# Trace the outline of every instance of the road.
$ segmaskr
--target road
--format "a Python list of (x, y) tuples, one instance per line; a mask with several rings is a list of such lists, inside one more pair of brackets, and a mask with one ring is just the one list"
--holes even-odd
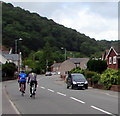
[(38, 78), (38, 86), (37, 90), (36, 97), (35, 99), (29, 97), (29, 85), (27, 85), (26, 92), (25, 96), (21, 96), (19, 91), (18, 88), (18, 84), (16, 80), (3, 82), (3, 86), (2, 88), (3, 92), (2, 97), (3, 102), (2, 104), (3, 110), (2, 114), (103, 114), (114, 115), (118, 114), (118, 92), (89, 88), (86, 90), (77, 90), (67, 89), (66, 86), (65, 82), (60, 79), (58, 75), (50, 76), (39, 75)]

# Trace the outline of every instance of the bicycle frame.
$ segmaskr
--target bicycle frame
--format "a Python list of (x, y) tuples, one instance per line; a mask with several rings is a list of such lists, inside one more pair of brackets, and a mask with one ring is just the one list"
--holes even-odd
[(32, 88), (32, 97), (35, 98), (35, 83), (33, 83)]
[(21, 92), (22, 94), (20, 95), (24, 96), (24, 83), (21, 83)]

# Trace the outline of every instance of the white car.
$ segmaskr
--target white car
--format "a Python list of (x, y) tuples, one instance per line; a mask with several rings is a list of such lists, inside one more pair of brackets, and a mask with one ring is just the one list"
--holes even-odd
[(52, 75), (56, 75), (56, 72), (51, 72)]
[(52, 75), (51, 72), (47, 72), (46, 71), (45, 76), (51, 76)]

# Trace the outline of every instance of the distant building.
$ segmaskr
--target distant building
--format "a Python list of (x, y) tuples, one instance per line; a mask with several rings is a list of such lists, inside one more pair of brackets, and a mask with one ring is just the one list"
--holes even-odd
[(116, 70), (120, 69), (120, 46), (115, 46), (117, 47), (111, 47), (107, 55), (107, 60), (108, 68), (116, 69)]
[(61, 71), (59, 71), (61, 63), (54, 63), (51, 67), (51, 71), (54, 72), (58, 73), (57, 74)]
[(87, 63), (89, 59), (90, 58), (71, 58), (67, 60), (66, 60), (62, 63), (61, 64), (59, 70), (61, 75), (65, 75), (69, 72), (67, 71), (70, 71), (75, 68), (78, 67), (80, 67), (82, 69), (86, 69), (87, 67)]
[(19, 54), (8, 54), (11, 52), (7, 51), (0, 51), (0, 60), (1, 64), (5, 64), (7, 62), (14, 63), (18, 68), (20, 65), (20, 59), (21, 59)]
[(4, 54), (2, 55), (7, 61), (8, 62), (14, 63), (17, 67), (18, 65), (19, 59), (19, 55), (17, 54)]

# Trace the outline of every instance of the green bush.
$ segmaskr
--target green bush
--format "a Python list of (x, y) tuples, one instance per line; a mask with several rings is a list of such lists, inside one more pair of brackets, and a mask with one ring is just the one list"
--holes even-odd
[(101, 76), (99, 75), (101, 74), (96, 73), (96, 74), (92, 76), (92, 82), (95, 84), (99, 82)]
[(69, 72), (72, 73), (83, 73), (83, 69), (82, 71), (80, 67), (78, 67), (73, 69)]
[(96, 72), (85, 70), (84, 74), (86, 78), (92, 78), (95, 74), (96, 76)]
[(18, 70), (17, 69), (14, 63), (5, 63), (7, 64), (3, 64), (2, 67), (2, 76), (5, 77), (13, 78), (14, 76), (14, 72)]
[(102, 75), (101, 73), (101, 77), (100, 81), (104, 86), (106, 89), (111, 89), (109, 88), (113, 85), (118, 85), (119, 83), (118, 77), (119, 73), (119, 71), (112, 69), (109, 69), (105, 70), (105, 71)]

